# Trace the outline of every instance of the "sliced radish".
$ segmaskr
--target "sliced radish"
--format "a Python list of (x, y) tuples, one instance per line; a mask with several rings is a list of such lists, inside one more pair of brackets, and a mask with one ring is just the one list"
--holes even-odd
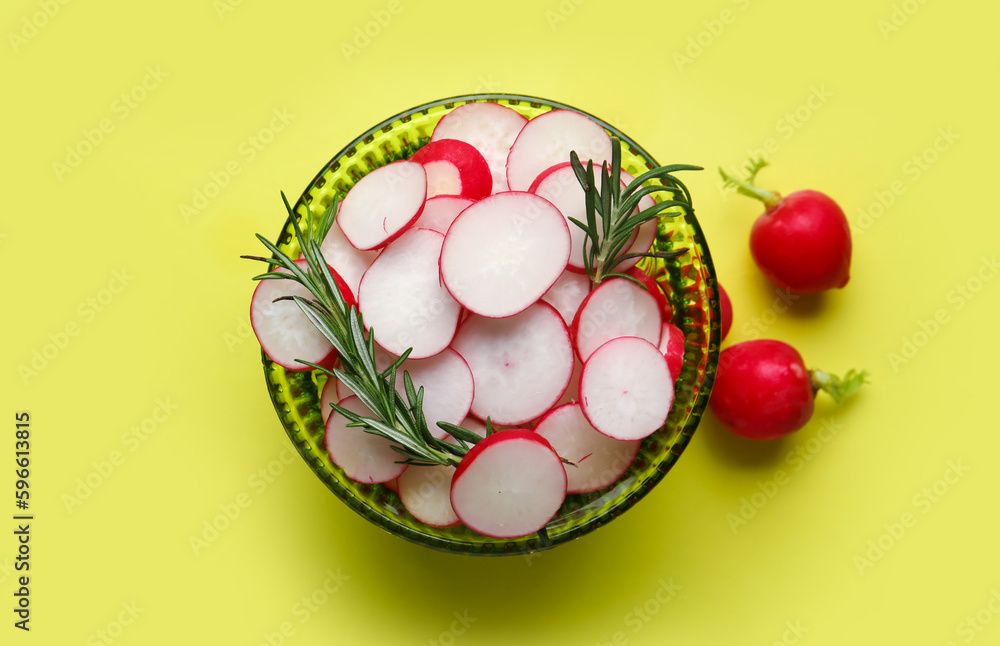
[(339, 226), (332, 226), (321, 244), (321, 252), (324, 258), (331, 267), (337, 271), (351, 289), (353, 294), (358, 294), (358, 289), (362, 275), (378, 255), (378, 251), (362, 251), (353, 246), (344, 235)]
[(675, 382), (679, 378), (683, 365), (684, 348), (685, 338), (683, 333), (679, 327), (668, 322), (663, 324), (659, 349), (666, 359), (672, 377)]
[(640, 448), (641, 440), (616, 440), (595, 430), (586, 419), (579, 403), (572, 403), (554, 409), (541, 420), (534, 431), (546, 439), (560, 456), (576, 465), (565, 465), (568, 483), (567, 493), (587, 493), (604, 489), (618, 480), (633, 462)]
[(441, 195), (427, 200), (420, 216), (413, 225), (414, 228), (427, 228), (445, 234), (454, 220), (464, 209), (473, 204), (473, 200), (455, 196)]
[(434, 357), (415, 360), (408, 358), (397, 371), (396, 390), (405, 396), (403, 372), (409, 373), (416, 391), (424, 387), (423, 410), (431, 435), (442, 440), (449, 435), (436, 424), (440, 421), (458, 425), (469, 414), (474, 396), (474, 384), (472, 372), (466, 362), (459, 353), (452, 349), (447, 348)]
[(532, 431), (523, 428), (496, 432), (473, 446), (457, 468), (452, 479), (451, 492), (452, 506), (459, 519), (475, 532), (495, 538), (513, 538), (532, 534), (543, 528), (554, 516), (565, 499), (567, 480), (560, 458), (545, 439)]
[(398, 493), (404, 506), (411, 515), (419, 521), (434, 527), (449, 527), (459, 524), (459, 519), (452, 507), (450, 496), (452, 480), (456, 467), (437, 465), (431, 466), (409, 468), (398, 477)]
[(465, 104), (454, 109), (438, 123), (431, 137), (431, 142), (443, 139), (457, 139), (471, 144), (483, 155), (489, 166), (492, 176), (492, 192), (496, 193), (508, 190), (506, 178), (506, 162), (511, 147), (517, 136), (528, 120), (511, 108), (493, 103), (481, 102)]
[(409, 161), (396, 161), (381, 167), (367, 174), (350, 189), (337, 216), (336, 221), (347, 239), (356, 249), (369, 250), (383, 246), (403, 232), (419, 216), (426, 197), (427, 184), (425, 172), (421, 164)]
[(556, 402), (567, 386), (573, 370), (573, 353), (567, 328), (560, 315), (548, 304), (540, 301), (516, 316), (503, 319), (493, 319), (473, 315), (461, 326), (451, 346), (465, 359), (472, 371), (476, 387), (471, 412), (481, 419), (491, 418), (497, 424), (521, 425), (540, 416)]
[(654, 344), (659, 343), (662, 326), (661, 309), (652, 294), (629, 280), (622, 278), (613, 278), (602, 283), (581, 304), (572, 328), (576, 349), (581, 359), (585, 362), (594, 350), (611, 339), (624, 336), (640, 337)]
[(585, 275), (566, 270), (547, 292), (542, 296), (542, 300), (555, 307), (567, 324), (571, 325), (580, 306), (591, 290), (591, 280)]
[(321, 392), (320, 403), (320, 410), (325, 423), (333, 411), (331, 404), (335, 404), (349, 395), (340, 396), (338, 392), (340, 388), (340, 382), (330, 374), (327, 379)]
[(623, 273), (636, 279), (641, 283), (648, 293), (652, 295), (663, 313), (664, 320), (669, 320), (671, 309), (669, 303), (665, 294), (657, 281), (648, 274), (636, 267), (632, 267)]
[[(299, 362), (300, 359), (321, 365), (329, 363), (335, 356), (334, 348), (302, 312), (297, 303), (291, 300), (274, 301), (285, 296), (299, 296), (309, 300), (314, 299), (307, 288), (295, 281), (284, 279), (266, 279), (258, 281), (251, 300), (250, 321), (259, 344), (270, 359), (287, 370), (297, 371), (310, 370), (308, 366)], [(355, 303), (353, 293), (332, 267), (331, 272), (347, 303)], [(295, 263), (304, 270), (308, 267), (306, 261), (300, 260)], [(285, 268), (275, 268), (276, 273), (289, 273)]]
[(580, 394), (583, 414), (596, 430), (617, 440), (638, 440), (650, 435), (662, 427), (666, 420), (674, 397), (673, 380), (664, 357), (656, 346), (644, 339), (626, 336), (612, 339), (595, 350), (585, 362), (580, 383)]
[(593, 160), (595, 168), (599, 169), (602, 163), (611, 159), (612, 149), (610, 137), (598, 123), (583, 114), (568, 109), (556, 109), (531, 119), (520, 132), (511, 148), (507, 160), (507, 183), (511, 191), (526, 191), (543, 171), (570, 158), (571, 151), (575, 151), (585, 166), (588, 160)]
[(456, 330), (460, 306), (440, 283), (437, 261), (444, 238), (440, 233), (427, 229), (412, 229), (386, 247), (363, 276), (360, 287), (359, 304), (366, 325), (370, 327), (377, 343), (393, 354), (400, 355), (408, 348), (412, 348), (411, 358), (418, 359), (432, 356), (442, 351), (450, 342)]
[(530, 193), (506, 192), (484, 198), (466, 209), (454, 220), (445, 237), (440, 259), (441, 276), (447, 289), (457, 301), (474, 313), (495, 318), (511, 316), (520, 312), (539, 299), (555, 282), (565, 269), (570, 251), (570, 235), (565, 221), (560, 213), (551, 203)]
[(457, 139), (441, 139), (431, 141), (411, 156), (410, 160), (423, 165), (427, 178), (427, 198), (442, 195), (453, 195), (475, 200), (488, 196), (492, 191), (492, 175), (488, 164), (481, 153), (472, 145)]
[[(373, 484), (386, 482), (398, 477), (406, 470), (406, 465), (396, 463), (403, 458), (391, 448), (392, 444), (388, 439), (368, 433), (359, 428), (347, 426), (350, 420), (334, 410), (326, 423), (325, 442), (331, 461), (342, 469), (349, 478), (357, 482)], [(372, 416), (370, 410), (354, 395), (338, 403), (345, 409), (359, 415)]]

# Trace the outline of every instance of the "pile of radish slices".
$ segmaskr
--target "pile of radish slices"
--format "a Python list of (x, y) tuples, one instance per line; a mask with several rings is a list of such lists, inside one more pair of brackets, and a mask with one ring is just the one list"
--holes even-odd
[[(661, 428), (667, 419), (683, 357), (683, 335), (671, 322), (670, 305), (657, 284), (629, 261), (615, 269), (637, 279), (611, 278), (595, 286), (584, 270), (583, 233), (569, 218), (586, 221), (584, 193), (568, 162), (571, 150), (598, 168), (612, 157), (612, 140), (598, 123), (576, 111), (557, 109), (528, 120), (513, 110), (495, 103), (470, 103), (454, 109), (439, 122), (429, 143), (407, 159), (387, 164), (367, 174), (350, 189), (321, 248), (346, 302), (356, 304), (377, 345), (376, 366), (382, 370), (411, 348), (398, 373), (408, 372), (416, 388), (424, 388), (423, 411), (436, 438), (450, 439), (437, 421), (458, 425), (485, 438), (472, 446), (458, 466), (405, 466), (386, 438), (363, 432), (329, 406), (332, 402), (361, 415), (371, 414), (359, 398), (331, 376), (322, 390), (322, 408), (327, 419), (325, 441), (331, 460), (356, 482), (385, 484), (397, 491), (407, 510), (419, 521), (438, 528), (462, 524), (487, 537), (512, 538), (536, 533), (555, 516), (567, 494), (595, 492), (611, 486), (622, 477), (638, 453), (641, 440)], [(251, 322), (263, 349), (274, 362), (289, 370), (310, 369), (297, 360), (332, 366), (337, 362), (333, 348), (290, 300), (275, 301), (298, 286), (283, 281), (261, 281), (253, 296)], [(656, 234), (656, 220), (637, 229), (628, 249), (639, 254), (649, 250)], [(486, 436), (487, 418), (495, 431)]]

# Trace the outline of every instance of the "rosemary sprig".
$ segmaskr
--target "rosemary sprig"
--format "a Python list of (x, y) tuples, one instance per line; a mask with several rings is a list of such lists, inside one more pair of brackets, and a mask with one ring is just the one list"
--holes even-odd
[(287, 255), (260, 234), (256, 236), (272, 254), (272, 258), (242, 256), (285, 269), (289, 272), (270, 272), (255, 276), (254, 280), (277, 279), (293, 280), (305, 286), (313, 298), (308, 299), (297, 296), (283, 298), (294, 300), (304, 314), (333, 345), (339, 357), (339, 367), (331, 370), (306, 361), (300, 362), (341, 380), (372, 412), (372, 416), (358, 415), (335, 404), (333, 408), (349, 420), (349, 425), (388, 439), (407, 464), (457, 466), (471, 445), (482, 439), (476, 434), (456, 425), (438, 423), (460, 442), (456, 445), (434, 438), (430, 432), (422, 410), (423, 388), (415, 389), (409, 374), (403, 371), (405, 398), (396, 391), (399, 368), (409, 354), (409, 350), (382, 372), (376, 368), (374, 338), (370, 330), (366, 335), (361, 313), (355, 306), (348, 306), (339, 289), (321, 252), (320, 244), (334, 223), (337, 201), (335, 197), (316, 223), (308, 216), (303, 230), (297, 216), (282, 192), (282, 198), (306, 262), (306, 270), (302, 269)]
[[(599, 183), (591, 160), (584, 167), (575, 151), (571, 152), (571, 163), (577, 178), (584, 190), (587, 219), (586, 223), (570, 217), (573, 223), (583, 229), (586, 234), (583, 251), (585, 268), (594, 286), (611, 277), (633, 278), (613, 270), (624, 260), (637, 257), (672, 258), (686, 253), (687, 249), (637, 254), (628, 253), (627, 246), (634, 231), (647, 221), (664, 216), (675, 217), (683, 213), (694, 214), (690, 194), (682, 182), (674, 177), (672, 173), (685, 170), (703, 170), (698, 166), (679, 164), (657, 167), (637, 177), (622, 190), (621, 183), (621, 141), (616, 137), (612, 137), (612, 157), (610, 169), (606, 161), (601, 165)], [(657, 192), (668, 192), (672, 199), (664, 200), (645, 210), (632, 214), (642, 198)], [(658, 180), (654, 185), (644, 186), (648, 180)]]

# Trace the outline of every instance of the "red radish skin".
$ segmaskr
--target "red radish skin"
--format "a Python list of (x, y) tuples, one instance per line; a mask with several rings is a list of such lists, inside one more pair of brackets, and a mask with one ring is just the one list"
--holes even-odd
[(750, 233), (750, 250), (756, 264), (770, 281), (779, 287), (800, 294), (810, 294), (846, 286), (849, 281), (852, 246), (849, 223), (842, 209), (831, 197), (814, 190), (800, 190), (783, 197), (779, 193), (762, 189), (754, 185), (755, 175), (768, 164), (761, 160), (749, 164), (750, 175), (746, 181), (735, 180), (720, 169), (723, 178), (740, 193), (762, 201), (766, 210), (755, 221)]
[(718, 284), (721, 316), (720, 319), (720, 342), (725, 340), (731, 328), (733, 320), (733, 311), (730, 299), (726, 291), (721, 284)]
[[(349, 478), (357, 482), (369, 484), (383, 483), (396, 478), (406, 470), (406, 464), (398, 464), (399, 454), (391, 448), (392, 444), (388, 439), (365, 432), (359, 428), (346, 426), (350, 421), (335, 410), (326, 422), (325, 443), (331, 461), (342, 469)], [(348, 410), (357, 414), (370, 416), (372, 412), (356, 397), (352, 395), (338, 404)]]
[(605, 281), (589, 294), (580, 307), (572, 326), (572, 334), (578, 356), (584, 361), (601, 345), (614, 338), (625, 336), (639, 337), (655, 344), (659, 344), (662, 327), (662, 312), (653, 295), (631, 281), (623, 278), (614, 278)]
[(512, 145), (528, 120), (511, 108), (490, 102), (476, 102), (459, 106), (443, 117), (436, 127), (431, 137), (431, 141), (449, 138), (461, 140), (473, 145), (483, 156), (491, 168), (493, 193), (508, 191), (506, 176), (506, 161)]
[(566, 474), (560, 458), (547, 441), (536, 433), (526, 429), (513, 429), (497, 432), (474, 445), (463, 459), (453, 475), (451, 490), (452, 507), (461, 521), (471, 529), (485, 536), (496, 538), (515, 538), (532, 534), (543, 528), (555, 515), (565, 499), (567, 484)]
[(454, 220), (445, 237), (440, 258), (440, 272), (444, 285), (457, 301), (474, 313), (493, 318), (503, 318), (519, 313), (538, 300), (556, 281), (565, 269), (570, 253), (570, 234), (563, 216), (551, 203), (533, 194), (521, 192), (506, 192), (484, 198), (466, 209)]
[(625, 441), (613, 439), (597, 431), (589, 424), (578, 403), (571, 403), (551, 410), (535, 427), (535, 432), (546, 439), (560, 456), (576, 465), (564, 465), (567, 476), (567, 493), (588, 493), (604, 489), (619, 480), (633, 462), (641, 446), (641, 440)]
[[(301, 371), (313, 369), (297, 360), (303, 360), (320, 365), (329, 365), (337, 357), (334, 348), (306, 317), (295, 302), (290, 300), (273, 301), (286, 296), (300, 296), (311, 301), (312, 297), (305, 287), (295, 281), (283, 279), (266, 279), (258, 282), (251, 299), (250, 321), (256, 337), (265, 353), (275, 363), (290, 371)], [(332, 267), (330, 272), (349, 306), (356, 302), (350, 289)], [(302, 269), (306, 268), (306, 261), (300, 260), (295, 263)], [(276, 268), (274, 272), (289, 273), (283, 268)]]
[(434, 356), (448, 346), (456, 331), (460, 306), (440, 283), (437, 262), (444, 239), (440, 233), (427, 229), (412, 229), (387, 246), (363, 276), (360, 287), (359, 304), (366, 326), (371, 327), (376, 343), (397, 356), (412, 347), (411, 358), (418, 359)]
[(473, 200), (477, 200), (492, 194), (492, 177), (488, 163), (476, 148), (466, 142), (455, 139), (440, 139), (431, 141), (411, 156), (410, 161), (423, 164), (427, 177), (427, 197), (431, 198), (440, 195), (454, 195)]
[(826, 390), (839, 401), (854, 394), (864, 381), (866, 374), (850, 372), (843, 381), (824, 373), (807, 369), (799, 352), (786, 343), (777, 340), (759, 339), (735, 344), (722, 351), (709, 405), (713, 412), (723, 425), (735, 434), (753, 440), (773, 440), (795, 432), (807, 424), (813, 414), (815, 393), (820, 389)]
[(455, 196), (441, 195), (427, 200), (420, 216), (413, 225), (414, 228), (425, 228), (434, 230), (442, 234), (446, 234), (453, 221), (464, 209), (473, 204), (473, 200)]
[(669, 370), (674, 382), (678, 380), (683, 367), (685, 338), (681, 329), (672, 323), (664, 323), (660, 340), (659, 349), (666, 359)]
[(580, 399), (584, 415), (596, 430), (617, 440), (637, 440), (648, 436), (660, 429), (666, 421), (674, 396), (673, 380), (664, 357), (656, 346), (643, 339), (635, 337), (619, 337), (609, 341), (594, 351), (584, 364), (580, 382)]
[(397, 161), (375, 169), (363, 177), (348, 191), (335, 221), (347, 239), (358, 250), (369, 250), (382, 247), (403, 233), (419, 216), (426, 198), (426, 175), (421, 164), (409, 161)]
[(568, 109), (556, 109), (533, 118), (524, 127), (511, 147), (507, 162), (507, 183), (511, 191), (526, 191), (540, 174), (554, 165), (568, 160), (572, 151), (576, 151), (583, 164), (592, 159), (596, 168), (600, 168), (604, 161), (610, 163), (612, 148), (610, 137), (597, 122), (583, 114)]
[(455, 337), (452, 346), (467, 362), (472, 372), (475, 384), (475, 395), (471, 410), (473, 415), (484, 420), (488, 417), (496, 423), (506, 425), (521, 425), (539, 417), (555, 403), (566, 389), (573, 371), (573, 353), (568, 331), (560, 315), (548, 303), (538, 302), (515, 316), (502, 319), (493, 319), (474, 315), (463, 323)]

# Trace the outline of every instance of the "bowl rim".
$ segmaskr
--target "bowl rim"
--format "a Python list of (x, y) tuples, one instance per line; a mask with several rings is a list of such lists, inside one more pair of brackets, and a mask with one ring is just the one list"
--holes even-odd
[[(612, 503), (600, 513), (559, 534), (556, 539), (550, 539), (544, 529), (536, 535), (512, 539), (495, 539), (491, 541), (465, 542), (432, 533), (435, 528), (420, 531), (396, 521), (345, 488), (315, 455), (307, 441), (296, 436), (305, 431), (285, 422), (284, 412), (273, 394), (271, 398), (283, 427), (296, 449), (312, 470), (342, 502), (368, 520), (393, 535), (421, 545), (445, 552), (475, 555), (496, 556), (526, 554), (551, 548), (592, 532), (628, 510), (653, 489), (673, 466), (689, 443), (703, 416), (714, 382), (720, 352), (719, 323), (721, 316), (715, 271), (709, 248), (697, 217), (685, 217), (686, 224), (692, 228), (692, 238), (699, 243), (699, 259), (706, 273), (704, 280), (709, 296), (709, 335), (704, 380), (692, 402), (684, 425), (679, 429), (666, 455), (632, 493)], [(293, 213), (308, 212), (312, 199), (311, 190), (325, 185), (325, 177), (341, 159), (352, 156), (359, 145), (397, 121), (406, 121), (413, 116), (441, 106), (449, 108), (465, 103), (482, 102), (516, 104), (523, 102), (534, 108), (566, 109), (580, 113), (594, 120), (612, 135), (618, 137), (633, 154), (641, 156), (654, 166), (659, 165), (653, 157), (633, 139), (617, 128), (592, 114), (564, 103), (530, 95), (498, 93), (478, 93), (453, 96), (424, 103), (400, 112), (379, 122), (351, 141), (328, 161), (305, 187), (293, 205)], [(262, 350), (265, 378), (271, 387), (269, 372), (274, 365)], [(285, 219), (279, 244), (291, 228), (291, 219)]]

